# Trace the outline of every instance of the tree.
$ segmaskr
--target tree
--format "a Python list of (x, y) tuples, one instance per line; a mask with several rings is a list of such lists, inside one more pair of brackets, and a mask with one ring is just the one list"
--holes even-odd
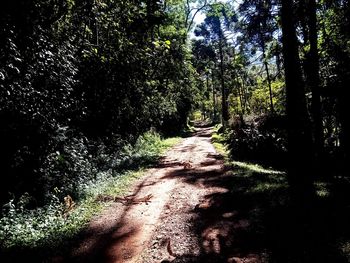
[(215, 78), (214, 76), (216, 68), (214, 67), (216, 59), (216, 55), (214, 50), (212, 46), (207, 44), (205, 40), (197, 39), (199, 40), (193, 40), (192, 45), (192, 52), (193, 56), (192, 63), (203, 82), (205, 82), (205, 85), (202, 85), (202, 89), (204, 94), (203, 95), (202, 102), (203, 106), (210, 97), (210, 90), (212, 94), (212, 103), (208, 103), (211, 104), (211, 108), (203, 107), (204, 111), (211, 112), (211, 117), (214, 122), (217, 120), (216, 97)]
[(321, 91), (319, 71), (320, 71), (318, 49), (318, 42), (317, 11), (316, 0), (299, 1), (300, 16), (299, 20), (302, 28), (305, 53), (304, 64), (304, 73), (307, 87), (311, 92), (311, 105), (312, 127), (312, 131), (314, 146), (315, 163), (314, 168), (319, 170), (321, 163), (324, 142), (323, 133), (323, 125), (321, 109)]
[(310, 127), (305, 98), (305, 89), (303, 81), (297, 42), (295, 22), (293, 12), (293, 0), (287, 0), (282, 2), (281, 17), (282, 15), (283, 47), (284, 65), (285, 73), (287, 104), (288, 130), (288, 153), (289, 157), (288, 172), (288, 177), (293, 200), (301, 207), (308, 203), (313, 193), (313, 183), (312, 170), (309, 168), (312, 161), (312, 141)]
[(237, 30), (240, 31), (248, 43), (258, 46), (262, 53), (262, 61), (266, 75), (266, 80), (268, 85), (269, 93), (270, 107), (270, 111), (273, 115), (274, 111), (275, 113), (273, 101), (272, 86), (272, 78), (270, 73), (269, 64), (269, 60), (267, 52), (268, 43), (273, 41), (273, 36), (276, 32), (278, 28), (276, 19), (277, 15), (274, 1), (266, 0), (262, 1), (245, 1), (240, 4), (239, 9), (240, 14), (242, 18), (240, 22), (237, 26)]
[(234, 20), (235, 14), (231, 12), (230, 7), (227, 5), (222, 4), (212, 5), (210, 10), (206, 14), (206, 18), (204, 22), (196, 28), (195, 33), (198, 36), (202, 36), (206, 42), (207, 45), (212, 45), (216, 53), (219, 72), (219, 78), (221, 89), (221, 119), (224, 129), (227, 127), (228, 122), (229, 118), (228, 103), (228, 93), (227, 84), (225, 80), (225, 56), (224, 52), (227, 47), (227, 40), (224, 33), (224, 26), (229, 27), (230, 23)]
[(22, 0), (6, 0), (0, 12), (0, 52), (0, 116), (3, 124), (0, 129), (1, 141), (0, 157), (4, 161), (3, 170), (8, 183), (1, 186), (0, 203), (9, 198), (9, 191), (17, 197), (26, 191), (42, 200), (54, 187), (73, 186), (81, 180), (94, 178), (93, 172), (84, 173), (74, 160), (68, 158), (73, 150), (81, 154), (85, 167), (88, 171), (98, 148), (115, 143), (134, 143), (140, 135), (152, 128), (156, 128), (163, 134), (175, 133), (185, 127), (197, 94), (195, 75), (187, 42), (187, 25), (185, 25), (185, 2), (181, 0), (167, 1), (137, 1), (131, 0), (117, 1), (68, 0), (64, 1)]
[[(335, 119), (336, 124), (330, 124), (329, 130), (333, 130), (325, 140), (332, 143), (329, 146), (333, 152), (337, 152), (337, 158), (342, 160), (342, 174), (347, 174), (346, 168), (350, 157), (350, 123), (347, 112), (348, 111), (347, 100), (347, 87), (350, 80), (350, 52), (348, 42), (350, 39), (349, 29), (350, 25), (349, 17), (350, 11), (350, 5), (349, 1), (330, 1), (322, 2), (321, 8), (320, 33), (320, 47), (322, 48), (321, 65), (321, 73), (324, 89), (323, 96), (328, 104), (334, 104), (327, 113), (330, 119)], [(339, 139), (339, 144), (335, 143)], [(339, 131), (336, 133), (333, 131)], [(336, 140), (331, 138), (337, 138)]]

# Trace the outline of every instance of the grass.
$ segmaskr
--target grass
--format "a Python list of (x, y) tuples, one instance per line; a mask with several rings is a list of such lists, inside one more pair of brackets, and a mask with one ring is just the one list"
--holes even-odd
[(267, 169), (263, 167), (260, 165), (252, 163), (246, 162), (234, 161), (230, 162), (235, 166), (238, 167), (252, 171), (263, 174), (281, 174), (285, 174), (285, 172), (269, 169)]
[(232, 168), (230, 169), (234, 172), (234, 176), (238, 179), (241, 179), (247, 182), (251, 181), (249, 185), (251, 187), (246, 187), (244, 191), (248, 194), (253, 193), (268, 193), (273, 191), (287, 188), (287, 183), (286, 176), (285, 172), (269, 169), (267, 169), (257, 164), (247, 162), (233, 161), (229, 159), (229, 151), (225, 143), (225, 134), (218, 134), (217, 130), (221, 127), (217, 126), (212, 136), (212, 141), (215, 148), (217, 152), (221, 154), (224, 158), (227, 166)]
[(228, 160), (228, 149), (225, 144), (225, 135), (223, 134), (218, 133), (218, 131), (221, 127), (221, 124), (217, 125), (216, 124), (213, 130), (214, 131), (212, 135), (212, 142), (215, 148), (218, 153), (225, 157), (226, 160)]
[(135, 153), (144, 160), (137, 163), (133, 162), (129, 169), (125, 166), (122, 172), (108, 170), (110, 171), (99, 172), (95, 181), (87, 182), (81, 186), (84, 192), (84, 197), (80, 200), (74, 200), (77, 204), (68, 217), (63, 217), (64, 204), (54, 194), (50, 203), (43, 207), (30, 210), (25, 208), (19, 204), (9, 203), (6, 209), (7, 211), (0, 220), (0, 245), (3, 255), (11, 256), (25, 251), (31, 255), (42, 257), (58, 249), (64, 250), (76, 237), (91, 219), (95, 215), (102, 211), (109, 204), (95, 201), (98, 194), (121, 196), (127, 193), (134, 182), (143, 176), (146, 168), (156, 161), (168, 149), (179, 142), (182, 138), (170, 138), (161, 140), (160, 137), (152, 137), (143, 139), (138, 144), (138, 148)]
[(217, 133), (217, 126), (211, 139), (217, 151), (225, 157), (226, 166), (230, 168), (231, 177), (225, 181), (225, 186), (230, 186), (229, 199), (235, 209), (243, 213), (251, 224), (246, 231), (247, 238), (253, 237), (247, 245), (267, 253), (268, 262), (336, 262), (341, 263), (350, 262), (350, 230), (349, 226), (350, 214), (350, 192), (348, 191), (350, 183), (339, 179), (331, 181), (319, 179), (315, 181), (316, 199), (310, 209), (302, 213), (291, 204), (289, 194), (287, 177), (285, 172), (266, 168), (253, 163), (229, 160), (229, 153), (225, 144), (225, 135)]

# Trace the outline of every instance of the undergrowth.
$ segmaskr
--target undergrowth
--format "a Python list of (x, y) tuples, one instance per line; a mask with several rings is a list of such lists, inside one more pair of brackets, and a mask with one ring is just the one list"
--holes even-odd
[(225, 181), (225, 187), (230, 186), (230, 203), (238, 200), (236, 209), (244, 213), (250, 223), (247, 229), (247, 237), (251, 234), (254, 238), (255, 245), (263, 250), (268, 262), (349, 262), (350, 254), (350, 233), (348, 226), (350, 211), (348, 203), (349, 197), (348, 184), (343, 180), (333, 181), (317, 179), (314, 183), (316, 196), (313, 206), (307, 214), (307, 218), (298, 214), (290, 202), (288, 181), (286, 172), (272, 169), (255, 163), (239, 161), (232, 159), (234, 149), (227, 147), (226, 142), (227, 135), (218, 133), (220, 127), (216, 126), (212, 137), (212, 141), (218, 153), (224, 156), (226, 166), (232, 176)]
[(227, 147), (225, 143), (226, 139), (226, 135), (218, 132), (222, 126), (221, 124), (218, 124), (214, 126), (212, 137), (212, 142), (217, 152), (221, 154), (225, 159), (228, 159), (228, 151)]
[[(72, 238), (83, 228), (93, 215), (99, 212), (105, 205), (95, 201), (97, 194), (103, 194), (120, 195), (124, 194), (135, 180), (143, 175), (143, 170), (149, 165), (154, 162), (163, 154), (166, 149), (179, 142), (180, 138), (161, 139), (157, 133), (153, 132), (148, 132), (138, 138), (134, 146), (129, 145), (125, 145), (119, 154), (120, 158), (117, 160), (113, 160), (114, 164), (107, 169), (96, 171), (94, 176), (88, 176), (89, 180), (81, 181), (78, 177), (78, 182), (71, 182), (75, 186), (73, 194), (71, 188), (57, 187), (47, 195), (48, 199), (47, 203), (41, 207), (29, 208), (27, 203), (30, 203), (32, 198), (29, 194), (25, 194), (16, 200), (14, 198), (2, 207), (2, 216), (0, 220), (0, 246), (3, 251), (16, 249), (39, 249), (42, 247), (53, 249)], [(62, 198), (68, 194), (74, 195), (75, 208), (69, 214), (65, 214), (65, 206)]]

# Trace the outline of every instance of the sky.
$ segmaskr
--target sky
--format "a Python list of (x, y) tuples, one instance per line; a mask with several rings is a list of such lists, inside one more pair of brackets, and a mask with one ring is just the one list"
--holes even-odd
[[(205, 17), (205, 14), (203, 12), (199, 12), (199, 14), (198, 12), (194, 19), (194, 29), (196, 25), (200, 24), (204, 21)], [(239, 2), (242, 2), (239, 0), (219, 0), (216, 2), (220, 2), (224, 3), (229, 2), (233, 2), (233, 4), (235, 7), (238, 6)], [(193, 29), (191, 33), (191, 38), (195, 38), (193, 31)]]
[[(199, 24), (203, 22), (205, 18), (205, 15), (201, 12), (199, 12), (196, 16), (194, 20), (196, 24)], [(243, 2), (240, 0), (220, 0), (216, 2), (228, 3), (226, 2), (233, 2), (233, 4), (236, 8), (238, 6), (240, 2)]]
[(203, 22), (205, 18), (205, 14), (201, 12), (199, 12), (196, 16), (194, 20), (195, 25), (196, 24), (199, 24)]

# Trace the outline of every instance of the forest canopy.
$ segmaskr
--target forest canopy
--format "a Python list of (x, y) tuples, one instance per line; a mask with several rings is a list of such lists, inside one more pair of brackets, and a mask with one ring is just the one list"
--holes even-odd
[[(0, 158), (3, 164), (2, 174), (7, 183), (1, 186), (1, 200), (6, 201), (12, 193), (17, 196), (25, 192), (39, 196), (55, 187), (59, 187), (74, 177), (81, 177), (86, 165), (91, 165), (102, 143), (107, 151), (126, 142), (134, 143), (140, 135), (152, 128), (164, 134), (174, 134), (186, 127), (188, 114), (192, 109), (198, 93), (195, 71), (190, 61), (191, 55), (186, 41), (187, 33), (184, 8), (182, 1), (169, 1), (165, 2), (151, 1), (35, 1), (10, 0), (1, 9), (1, 29), (0, 108), (1, 124), (0, 137), (1, 143)], [(53, 182), (48, 185), (42, 183), (48, 180)], [(77, 164), (77, 158), (83, 163)]]

